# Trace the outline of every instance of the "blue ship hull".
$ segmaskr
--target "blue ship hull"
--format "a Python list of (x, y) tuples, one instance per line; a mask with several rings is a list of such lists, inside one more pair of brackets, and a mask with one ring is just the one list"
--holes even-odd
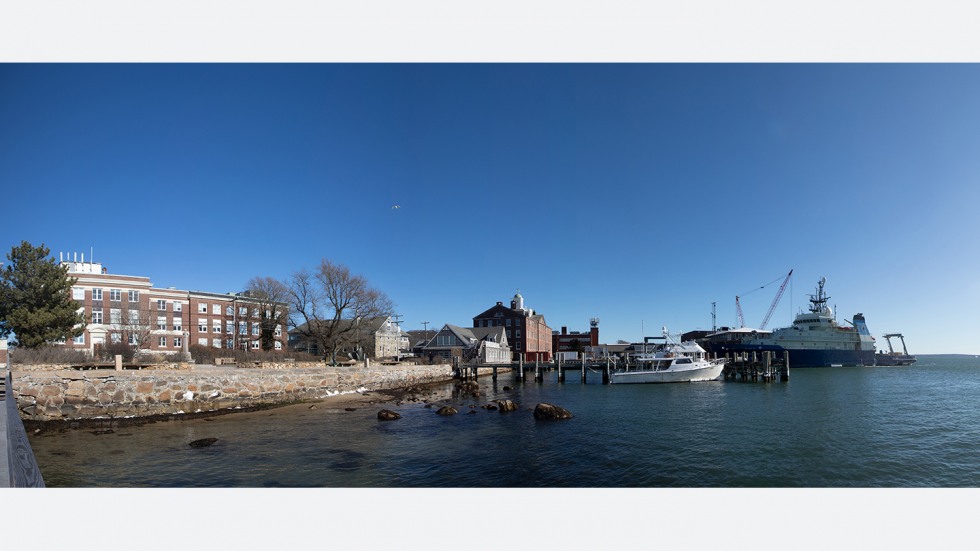
[[(840, 350), (788, 349), (791, 368), (827, 367), (838, 366), (875, 366), (875, 350)], [(731, 345), (709, 345), (705, 348), (721, 357), (731, 353), (742, 354), (756, 352), (772, 351), (777, 359), (783, 359), (783, 352), (788, 350), (776, 345), (756, 345), (739, 343)]]

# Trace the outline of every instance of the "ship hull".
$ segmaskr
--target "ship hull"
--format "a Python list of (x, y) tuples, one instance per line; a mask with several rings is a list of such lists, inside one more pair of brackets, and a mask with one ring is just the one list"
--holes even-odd
[(880, 366), (909, 366), (916, 363), (916, 357), (911, 355), (900, 355), (878, 354), (875, 357), (875, 365)]
[(719, 357), (724, 357), (730, 354), (749, 354), (770, 351), (774, 352), (774, 356), (781, 360), (784, 356), (783, 352), (789, 352), (789, 364), (791, 368), (798, 368), (848, 366), (875, 366), (875, 355), (874, 350), (818, 349), (786, 348), (776, 345), (744, 343), (746, 344), (732, 344), (721, 346), (705, 346), (706, 349)]

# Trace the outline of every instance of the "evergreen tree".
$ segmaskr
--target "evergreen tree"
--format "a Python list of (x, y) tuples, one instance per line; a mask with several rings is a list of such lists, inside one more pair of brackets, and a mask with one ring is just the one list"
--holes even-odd
[(9, 261), (0, 275), (0, 337), (6, 337), (13, 331), (19, 344), (28, 348), (36, 348), (48, 342), (75, 337), (83, 333), (85, 322), (84, 314), (78, 312), (79, 304), (72, 299), (72, 287), (77, 280), (67, 275), (67, 267), (58, 265), (53, 258), (47, 258), (50, 251), (43, 244), (37, 248), (24, 240), (19, 247), (15, 246), (7, 257)]

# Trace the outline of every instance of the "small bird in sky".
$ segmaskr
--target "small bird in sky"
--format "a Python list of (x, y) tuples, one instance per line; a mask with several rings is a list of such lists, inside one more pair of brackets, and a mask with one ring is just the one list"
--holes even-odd
[(391, 207), (393, 211), (394, 210), (400, 209), (400, 205), (394, 205)]

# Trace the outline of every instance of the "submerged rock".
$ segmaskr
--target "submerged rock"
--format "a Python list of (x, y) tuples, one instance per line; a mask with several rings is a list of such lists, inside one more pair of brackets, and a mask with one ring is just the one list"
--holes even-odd
[(497, 405), (490, 403), (491, 404), (486, 404), (480, 407), (484, 408), (482, 409), (492, 410), (496, 410), (498, 409)]
[(393, 420), (400, 419), (401, 415), (388, 409), (384, 409), (379, 412), (377, 416), (379, 420)]
[(196, 440), (189, 443), (189, 446), (193, 448), (202, 448), (210, 446), (215, 443), (219, 439), (210, 437)]
[(533, 414), (536, 419), (553, 419), (555, 420), (572, 418), (573, 416), (570, 412), (561, 407), (545, 403), (538, 403)]
[(498, 408), (500, 412), (517, 411), (518, 407), (514, 402), (508, 399), (499, 399), (494, 401)]
[(439, 415), (454, 415), (459, 412), (453, 407), (447, 405), (440, 408), (436, 413)]

